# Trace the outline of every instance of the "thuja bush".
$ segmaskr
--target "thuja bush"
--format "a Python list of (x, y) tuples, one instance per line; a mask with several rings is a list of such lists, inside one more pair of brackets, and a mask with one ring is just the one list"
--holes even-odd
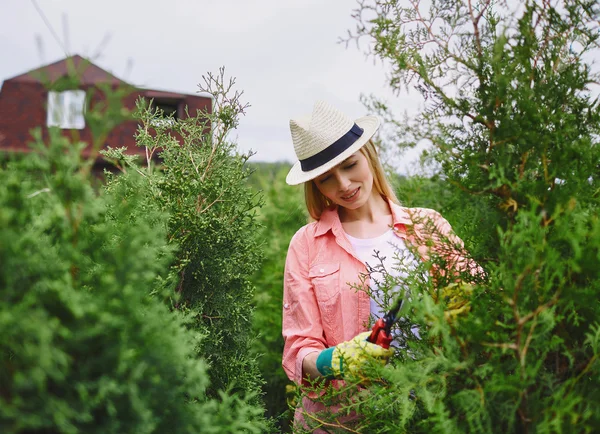
[[(189, 326), (206, 337), (193, 346), (196, 354), (207, 362), (211, 382), (206, 394), (217, 398), (220, 389), (249, 392), (259, 406), (262, 380), (255, 357), (250, 352), (252, 339), (252, 304), (254, 289), (250, 277), (258, 269), (261, 253), (257, 234), (256, 209), (260, 202), (259, 197), (247, 184), (248, 171), (245, 164), (249, 156), (238, 153), (235, 143), (230, 141), (228, 135), (237, 125), (247, 106), (240, 101), (241, 93), (234, 90), (234, 79), (226, 80), (223, 68), (218, 74), (204, 76), (200, 90), (213, 96), (213, 104), (209, 110), (192, 113), (185, 119), (175, 120), (151, 109), (145, 101), (139, 101), (136, 115), (140, 123), (136, 139), (138, 145), (146, 148), (147, 161), (141, 164), (124, 155), (121, 149), (112, 149), (105, 153), (110, 160), (116, 162), (126, 174), (109, 177), (108, 189), (120, 188), (129, 173), (140, 173), (151, 201), (162, 211), (169, 214), (167, 229), (168, 239), (175, 249), (175, 258), (166, 279), (174, 284), (175, 308), (193, 319)], [(126, 189), (128, 196), (137, 194), (136, 189)], [(154, 163), (156, 154), (160, 154), (160, 165)]]
[[(387, 368), (378, 368), (368, 377), (370, 385), (339, 392), (328, 388), (325, 402), (341, 401), (340, 413), (309, 420), (325, 429), (372, 432), (595, 432), (600, 425), (599, 374), (598, 356), (600, 342), (598, 291), (600, 284), (600, 242), (598, 162), (600, 158), (598, 145), (599, 113), (593, 87), (597, 80), (590, 60), (598, 41), (598, 3), (572, 0), (552, 2), (430, 1), (426, 7), (416, 0), (404, 6), (400, 1), (361, 1), (354, 36), (366, 38), (372, 54), (387, 61), (391, 67), (390, 84), (397, 88), (415, 86), (426, 98), (426, 109), (415, 121), (398, 123), (401, 146), (411, 146), (424, 137), (431, 141), (430, 157), (439, 164), (436, 182), (443, 182), (449, 192), (446, 214), (461, 237), (469, 241), (473, 256), (486, 273), (474, 279), (468, 272), (455, 276), (471, 285), (453, 283), (454, 273), (425, 278), (414, 272), (407, 283), (411, 291), (402, 316), (419, 327), (417, 337), (402, 323), (395, 330), (406, 342)], [(451, 265), (434, 256), (418, 271), (452, 270)], [(363, 416), (350, 423), (340, 417), (353, 411)]]
[(39, 132), (35, 135), (35, 152), (2, 168), (0, 175), (0, 430), (4, 433), (181, 433), (260, 432), (265, 429), (262, 408), (249, 403), (247, 398), (224, 391), (214, 400), (207, 396), (210, 380), (205, 363), (197, 357), (196, 349), (207, 338), (190, 325), (194, 319), (163, 302), (175, 291), (167, 276), (177, 245), (167, 242), (168, 216), (152, 200), (143, 177), (134, 172), (106, 191), (92, 189), (90, 171), (92, 160), (84, 161), (79, 157), (86, 144), (71, 143), (56, 129), (50, 129), (49, 143), (44, 143)]

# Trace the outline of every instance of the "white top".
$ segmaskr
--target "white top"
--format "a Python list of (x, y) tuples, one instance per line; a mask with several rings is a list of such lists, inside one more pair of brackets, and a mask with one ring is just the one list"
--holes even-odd
[(346, 233), (346, 235), (358, 258), (366, 265), (370, 278), (370, 288), (371, 292), (370, 309), (371, 315), (376, 319), (382, 317), (385, 313), (381, 307), (384, 301), (384, 295), (380, 288), (383, 285), (385, 276), (383, 273), (384, 270), (393, 277), (401, 279), (408, 276), (408, 272), (415, 269), (417, 265), (415, 257), (407, 248), (403, 240), (395, 235), (391, 228), (383, 234), (374, 238), (363, 239), (353, 237)]

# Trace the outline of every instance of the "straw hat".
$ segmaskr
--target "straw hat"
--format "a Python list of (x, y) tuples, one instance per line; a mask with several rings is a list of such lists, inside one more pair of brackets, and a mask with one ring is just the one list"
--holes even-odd
[(291, 185), (300, 184), (318, 177), (346, 159), (361, 148), (374, 134), (380, 126), (379, 118), (375, 116), (365, 116), (354, 121), (341, 112), (324, 101), (317, 101), (310, 116), (302, 117), (290, 120), (290, 129), (296, 155), (299, 161), (294, 164), (286, 178), (286, 182)]

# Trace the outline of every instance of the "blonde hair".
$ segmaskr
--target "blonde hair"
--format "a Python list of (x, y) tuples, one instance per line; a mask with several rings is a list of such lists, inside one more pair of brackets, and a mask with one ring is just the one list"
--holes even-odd
[[(397, 204), (400, 204), (385, 174), (385, 172), (379, 159), (376, 148), (371, 139), (364, 146), (360, 148), (360, 152), (366, 157), (370, 169), (373, 175), (373, 187), (375, 191), (385, 198)], [(304, 183), (305, 201), (308, 212), (311, 218), (315, 220), (319, 220), (324, 210), (332, 205), (331, 201), (324, 196), (319, 190), (313, 179)]]

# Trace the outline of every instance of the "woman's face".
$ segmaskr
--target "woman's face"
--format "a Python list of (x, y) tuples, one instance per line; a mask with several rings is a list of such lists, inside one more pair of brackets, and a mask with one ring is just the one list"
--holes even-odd
[(373, 176), (367, 159), (362, 152), (358, 151), (338, 165), (328, 171), (314, 180), (315, 184), (321, 193), (332, 202), (347, 209), (357, 209), (366, 203), (371, 194), (373, 186)]

